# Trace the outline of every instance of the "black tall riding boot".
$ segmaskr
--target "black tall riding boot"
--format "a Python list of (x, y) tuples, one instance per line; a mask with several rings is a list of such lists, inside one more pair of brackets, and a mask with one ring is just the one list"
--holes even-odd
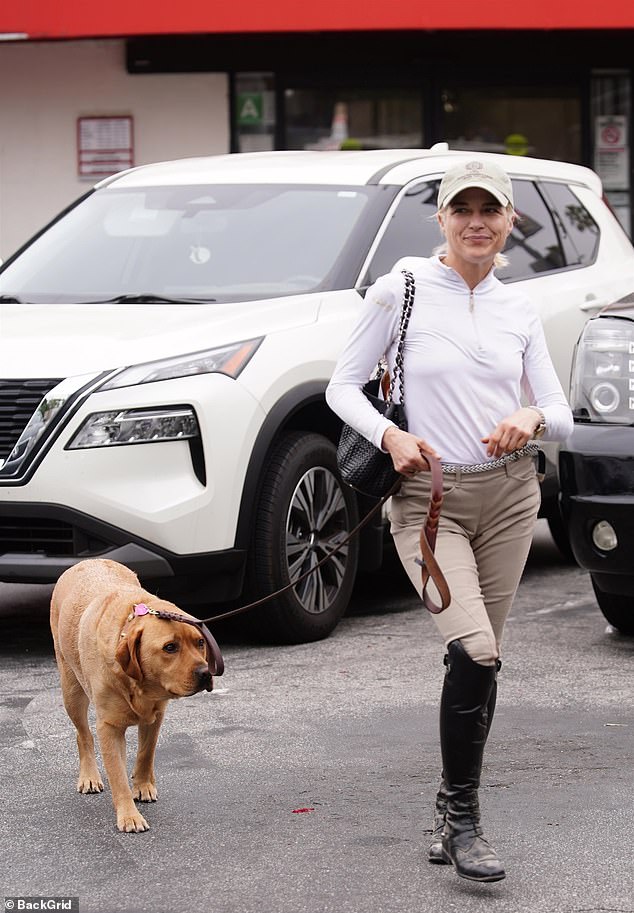
[[(444, 828), (447, 806), (447, 789), (443, 770), (441, 780), (435, 803), (432, 827), (432, 834), (428, 854), (429, 862), (437, 864), (445, 864), (449, 862), (442, 857), (442, 835)], [(491, 692), (486, 709), (485, 725), (487, 739), (491, 726), (496, 706), (497, 692), (497, 674), (501, 667), (501, 662), (498, 658), (495, 669), (495, 675)], [(448, 666), (449, 657), (446, 653), (444, 659), (445, 666)]]
[(484, 748), (488, 732), (487, 722), (489, 701), (495, 686), (496, 666), (486, 667), (473, 661), (466, 652), (459, 639), (448, 645), (448, 667), (443, 686), (440, 713), (440, 735), (447, 806), (442, 841), (442, 854), (445, 861), (453, 864), (459, 876), (471, 880), (487, 882), (505, 878), (505, 872), (495, 852), (482, 835), (478, 797)]

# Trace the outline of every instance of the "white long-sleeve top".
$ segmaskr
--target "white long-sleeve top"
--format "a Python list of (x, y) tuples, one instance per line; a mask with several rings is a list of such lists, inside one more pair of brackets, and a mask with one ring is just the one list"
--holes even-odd
[(407, 258), (400, 260), (389, 274), (379, 278), (366, 294), (364, 309), (341, 355), (326, 392), (326, 400), (335, 413), (378, 447), (390, 422), (373, 408), (361, 391), (383, 353), (393, 374), (404, 291), (403, 269), (411, 270), (415, 278), (415, 298), (404, 347), (405, 405), (409, 431), (427, 442), (438, 452), (443, 462), (471, 465), (489, 461), (482, 438), (489, 435), (500, 421), (519, 409), (523, 392), (528, 402), (542, 410), (546, 419), (545, 440), (564, 440), (573, 430), (572, 414), (548, 353), (541, 321), (527, 297), (496, 279), (493, 270), (471, 291), (461, 276), (437, 258)]

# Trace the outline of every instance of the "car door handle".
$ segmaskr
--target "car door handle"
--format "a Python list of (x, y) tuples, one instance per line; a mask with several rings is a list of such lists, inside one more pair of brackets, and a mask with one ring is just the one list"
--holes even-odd
[(600, 310), (608, 305), (607, 301), (600, 300), (593, 297), (588, 296), (584, 302), (579, 305), (579, 309), (585, 312), (596, 310)]

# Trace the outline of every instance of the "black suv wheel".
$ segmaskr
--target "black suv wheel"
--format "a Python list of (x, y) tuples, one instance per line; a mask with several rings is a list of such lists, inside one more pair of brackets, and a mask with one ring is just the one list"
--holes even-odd
[[(339, 478), (336, 462), (336, 449), (329, 439), (314, 433), (290, 432), (280, 438), (266, 466), (256, 511), (248, 571), (250, 595), (257, 599), (285, 586), (312, 568), (345, 537), (358, 521), (356, 495)], [(253, 611), (258, 633), (270, 639), (293, 643), (317, 640), (331, 633), (344, 613), (352, 592), (358, 561), (358, 542), (356, 537), (337, 554), (290, 590)]]
[(615, 628), (623, 634), (634, 635), (634, 598), (617, 594), (607, 593), (599, 588), (592, 574), (591, 576), (594, 591), (600, 609), (607, 621)]

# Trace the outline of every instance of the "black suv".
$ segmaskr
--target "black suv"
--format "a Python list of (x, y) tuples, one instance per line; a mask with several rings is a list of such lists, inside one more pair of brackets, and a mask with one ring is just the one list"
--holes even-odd
[(575, 419), (575, 431), (560, 451), (561, 506), (573, 553), (579, 565), (589, 571), (599, 607), (610, 624), (624, 634), (634, 634), (634, 434), (634, 292), (620, 299), (588, 322), (578, 342), (574, 361), (570, 397)]

